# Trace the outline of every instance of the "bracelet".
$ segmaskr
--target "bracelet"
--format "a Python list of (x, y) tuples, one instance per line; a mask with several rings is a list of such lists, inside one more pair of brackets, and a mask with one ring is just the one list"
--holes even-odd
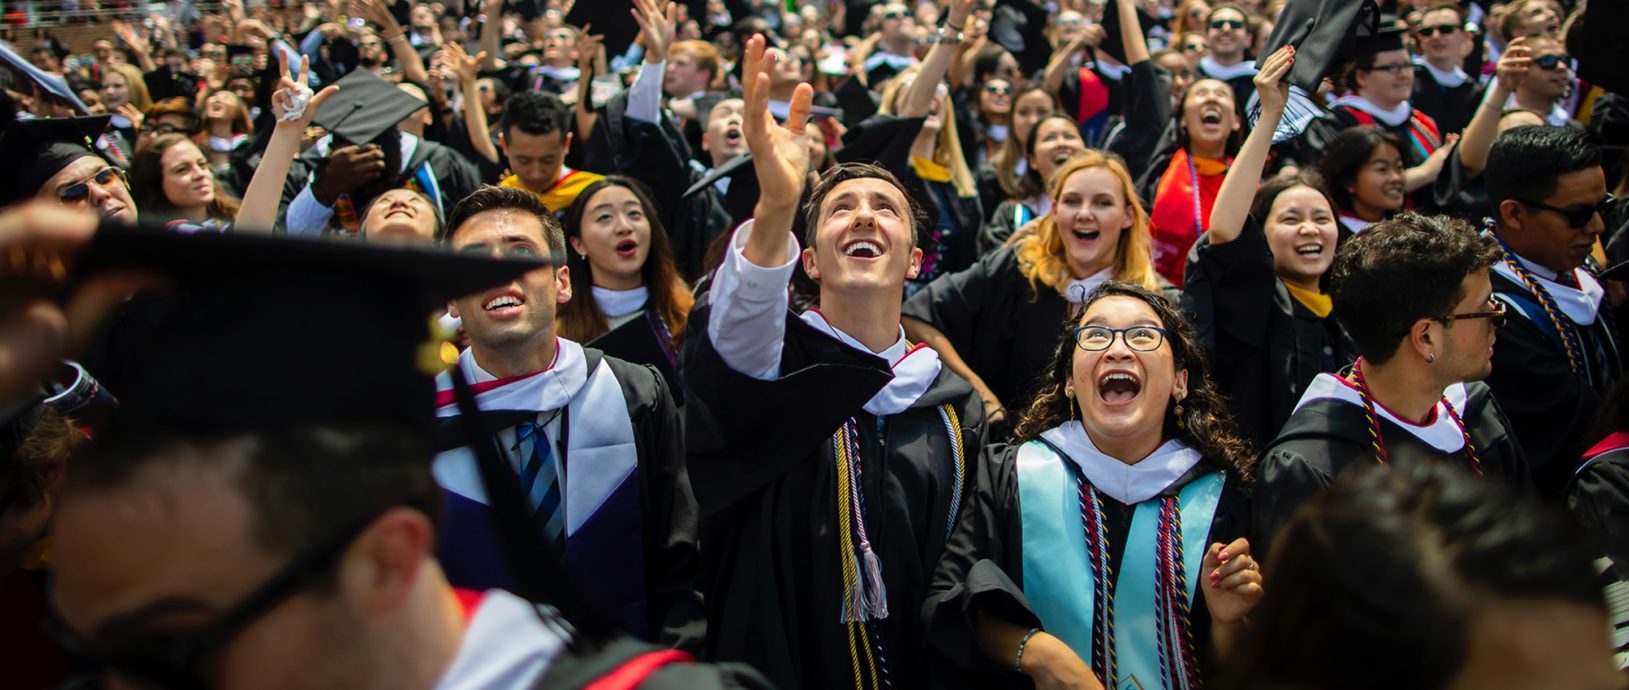
[(393, 45), (401, 43), (407, 40), (405, 32), (390, 38), (386, 39), (386, 43)]
[(1020, 674), (1024, 673), (1022, 666), (1022, 659), (1028, 643), (1033, 636), (1042, 630), (1040, 627), (1035, 627), (1028, 630), (1022, 638), (1018, 645), (1015, 659), (1014, 670)]
[(952, 25), (947, 22), (945, 26), (957, 32), (963, 31), (963, 27), (960, 27)]

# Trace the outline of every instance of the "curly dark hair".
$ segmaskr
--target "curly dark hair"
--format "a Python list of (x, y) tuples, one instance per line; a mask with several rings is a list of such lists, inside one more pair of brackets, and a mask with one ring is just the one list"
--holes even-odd
[(1249, 441), (1240, 433), (1224, 399), (1210, 375), (1204, 349), (1193, 328), (1181, 311), (1158, 293), (1133, 283), (1111, 281), (1092, 291), (1077, 313), (1065, 319), (1051, 365), (1043, 376), (1038, 396), (1024, 413), (1014, 432), (1014, 443), (1021, 443), (1036, 439), (1046, 430), (1059, 426), (1072, 418), (1071, 402), (1064, 393), (1072, 373), (1075, 344), (1072, 331), (1096, 302), (1107, 297), (1131, 297), (1145, 302), (1160, 319), (1173, 354), (1174, 368), (1188, 371), (1188, 396), (1181, 402), (1185, 409), (1179, 426), (1175, 414), (1168, 407), (1164, 421), (1164, 437), (1179, 440), (1202, 453), (1204, 457), (1222, 466), (1228, 473), (1241, 482), (1252, 482), (1257, 456)]

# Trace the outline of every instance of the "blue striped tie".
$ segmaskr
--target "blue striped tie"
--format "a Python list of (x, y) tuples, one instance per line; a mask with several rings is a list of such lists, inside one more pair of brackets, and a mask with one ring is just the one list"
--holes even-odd
[(520, 445), (519, 457), (526, 462), (521, 472), (520, 483), (534, 509), (534, 521), (541, 526), (543, 536), (551, 547), (559, 546), (565, 525), (562, 507), (562, 495), (559, 479), (547, 436), (542, 427), (534, 422), (523, 422), (517, 426), (517, 439)]

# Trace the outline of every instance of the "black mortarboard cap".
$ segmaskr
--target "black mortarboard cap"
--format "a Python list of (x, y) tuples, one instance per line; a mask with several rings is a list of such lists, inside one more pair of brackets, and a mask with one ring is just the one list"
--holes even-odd
[(316, 112), (313, 122), (345, 141), (356, 144), (371, 142), (381, 134), (395, 127), (410, 115), (427, 105), (425, 101), (400, 90), (397, 85), (384, 80), (364, 69), (357, 69), (336, 82), (341, 91), (330, 96)]
[(575, 3), (563, 21), (567, 24), (578, 28), (589, 26), (592, 34), (604, 36), (603, 43), (607, 55), (614, 56), (625, 52), (639, 32), (639, 25), (629, 10), (632, 3), (591, 0)]
[[(1118, 4), (1115, 0), (1108, 0), (1101, 23), (1105, 32), (1103, 40), (1098, 49), (1122, 63), (1127, 61), (1125, 47), (1120, 32), (1120, 14)], [(1143, 9), (1140, 3), (1136, 7), (1136, 18), (1142, 35), (1146, 37), (1149, 31), (1158, 24), (1158, 20)]]
[(89, 110), (77, 96), (64, 76), (45, 72), (19, 55), (7, 44), (0, 42), (0, 64), (12, 72), (14, 89), (20, 92), (28, 92), (27, 88), (22, 88), (25, 82), (41, 89), (44, 93), (68, 103), (79, 113), (88, 114)]
[(1045, 36), (1045, 30), (1050, 13), (1046, 8), (1030, 0), (997, 0), (987, 33), (990, 39), (1013, 54), (1025, 75), (1045, 67), (1051, 55), (1051, 47)]
[[(1265, 46), (1258, 54), (1264, 59), (1288, 44), (1297, 49), (1296, 60), (1289, 73), (1290, 94), (1283, 120), (1275, 131), (1274, 142), (1281, 143), (1297, 136), (1324, 110), (1313, 99), (1326, 76), (1357, 55), (1359, 44), (1380, 45), (1373, 42), (1379, 29), (1380, 13), (1374, 0), (1288, 0)], [(1259, 94), (1252, 93), (1245, 107), (1252, 128), (1260, 117)]]
[(101, 116), (18, 120), (11, 122), (0, 136), (0, 161), (6, 161), (0, 168), (0, 206), (12, 204), (33, 197), (47, 180), (78, 159), (96, 155), (93, 141), (106, 130), (110, 116)]
[(1379, 15), (1378, 24), (1372, 33), (1367, 36), (1358, 36), (1350, 58), (1355, 59), (1377, 54), (1382, 52), (1402, 50), (1406, 48), (1403, 39), (1405, 31), (1398, 23), (1398, 19), (1391, 15)]
[(441, 343), (431, 333), (431, 313), (451, 299), (505, 284), (547, 262), (498, 259), (431, 249), (292, 238), (267, 234), (185, 234), (104, 224), (80, 256), (76, 275), (83, 277), (110, 270), (143, 269), (171, 277), (178, 294), (142, 337), (123, 340), (124, 357), (143, 364), (119, 385), (120, 425), (133, 424), (202, 432), (317, 422), (394, 422), (426, 430), (434, 419), (435, 393), (432, 375)]

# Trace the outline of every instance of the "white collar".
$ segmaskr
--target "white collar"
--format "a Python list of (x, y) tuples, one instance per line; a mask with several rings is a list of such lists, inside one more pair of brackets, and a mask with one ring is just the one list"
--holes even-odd
[(635, 313), (643, 309), (648, 300), (648, 287), (642, 286), (626, 290), (614, 290), (591, 285), (591, 293), (601, 311), (608, 317), (615, 318)]
[(1407, 99), (1397, 106), (1389, 109), (1383, 108), (1354, 93), (1349, 93), (1336, 99), (1330, 106), (1345, 105), (1368, 113), (1387, 126), (1394, 127), (1402, 125), (1408, 121), (1412, 111), (1412, 107)]
[(1375, 223), (1373, 223), (1357, 216), (1344, 213), (1340, 213), (1337, 217), (1340, 224), (1348, 229), (1354, 234), (1359, 234)]
[(1122, 64), (1118, 65), (1109, 64), (1101, 61), (1094, 61), (1095, 71), (1101, 76), (1112, 81), (1118, 82), (1122, 80), (1126, 74), (1130, 72), (1130, 67)]
[(1097, 288), (1113, 278), (1113, 267), (1105, 269), (1081, 279), (1071, 281), (1064, 291), (1064, 297), (1072, 304), (1081, 304)]
[(432, 690), (523, 690), (534, 686), (543, 673), (564, 649), (564, 638), (558, 630), (545, 624), (544, 617), (528, 602), (501, 589), (485, 592), (465, 630), (452, 663)]
[(1431, 64), (1424, 56), (1415, 56), (1413, 60), (1414, 64), (1425, 67), (1435, 81), (1440, 85), (1446, 88), (1457, 88), (1466, 82), (1469, 78), (1462, 68), (1456, 65), (1451, 71), (1444, 71)]
[[(556, 357), (548, 369), (521, 376), (500, 379), (481, 368), (475, 360), (472, 347), (460, 354), (458, 365), (475, 394), (477, 408), (484, 410), (519, 410), (545, 412), (565, 407), (588, 381), (588, 371), (582, 346), (570, 340), (556, 337)], [(444, 372), (436, 377), (438, 417), (458, 416), (460, 412), (453, 396), (450, 373)]]
[[(1425, 425), (1402, 419), (1378, 402), (1374, 406), (1377, 414), (1393, 422), (1419, 440), (1444, 453), (1458, 452), (1464, 445), (1464, 432), (1439, 401), (1434, 409), (1432, 422)], [(1320, 373), (1308, 386), (1296, 407), (1295, 413), (1316, 400), (1336, 400), (1362, 408), (1363, 403), (1361, 397), (1353, 386), (1331, 373)], [(1456, 410), (1464, 410), (1468, 395), (1465, 384), (1456, 382), (1445, 389), (1443, 395)]]
[[(1556, 283), (1557, 273), (1515, 254), (1516, 258), (1549, 294), (1555, 302), (1558, 309), (1576, 324), (1587, 327), (1593, 325), (1605, 294), (1604, 287), (1586, 271), (1574, 269), (1573, 274), (1579, 285), (1578, 289)], [(1493, 270), (1518, 285), (1524, 283), (1505, 262), (1494, 263)]]
[(571, 82), (580, 79), (580, 70), (576, 67), (555, 67), (544, 65), (539, 65), (534, 69), (540, 74), (561, 81)]
[(897, 414), (911, 407), (936, 381), (942, 365), (935, 351), (922, 344), (910, 346), (901, 326), (898, 339), (881, 353), (874, 353), (862, 343), (829, 323), (818, 309), (810, 309), (799, 315), (803, 321), (827, 333), (846, 345), (882, 358), (889, 363), (893, 371), (893, 377), (883, 389), (864, 405), (864, 409), (873, 415), (882, 416)]
[(1200, 69), (1206, 77), (1219, 80), (1226, 81), (1239, 77), (1255, 75), (1258, 70), (1255, 60), (1244, 60), (1233, 65), (1224, 66), (1216, 62), (1213, 56), (1207, 55), (1201, 59)]
[(867, 58), (864, 64), (864, 69), (869, 72), (885, 62), (891, 67), (897, 70), (902, 70), (914, 65), (919, 61), (913, 56), (907, 56), (897, 55), (879, 50)]
[(1136, 505), (1157, 496), (1189, 472), (1201, 459), (1201, 453), (1174, 439), (1167, 441), (1149, 455), (1132, 465), (1102, 453), (1094, 444), (1080, 421), (1071, 421), (1042, 433), (1040, 437), (1054, 445), (1079, 467), (1092, 486), (1125, 505)]
[(1003, 142), (1007, 139), (1010, 131), (1009, 125), (1002, 125), (992, 124), (987, 127), (986, 132), (986, 137), (992, 141)]

